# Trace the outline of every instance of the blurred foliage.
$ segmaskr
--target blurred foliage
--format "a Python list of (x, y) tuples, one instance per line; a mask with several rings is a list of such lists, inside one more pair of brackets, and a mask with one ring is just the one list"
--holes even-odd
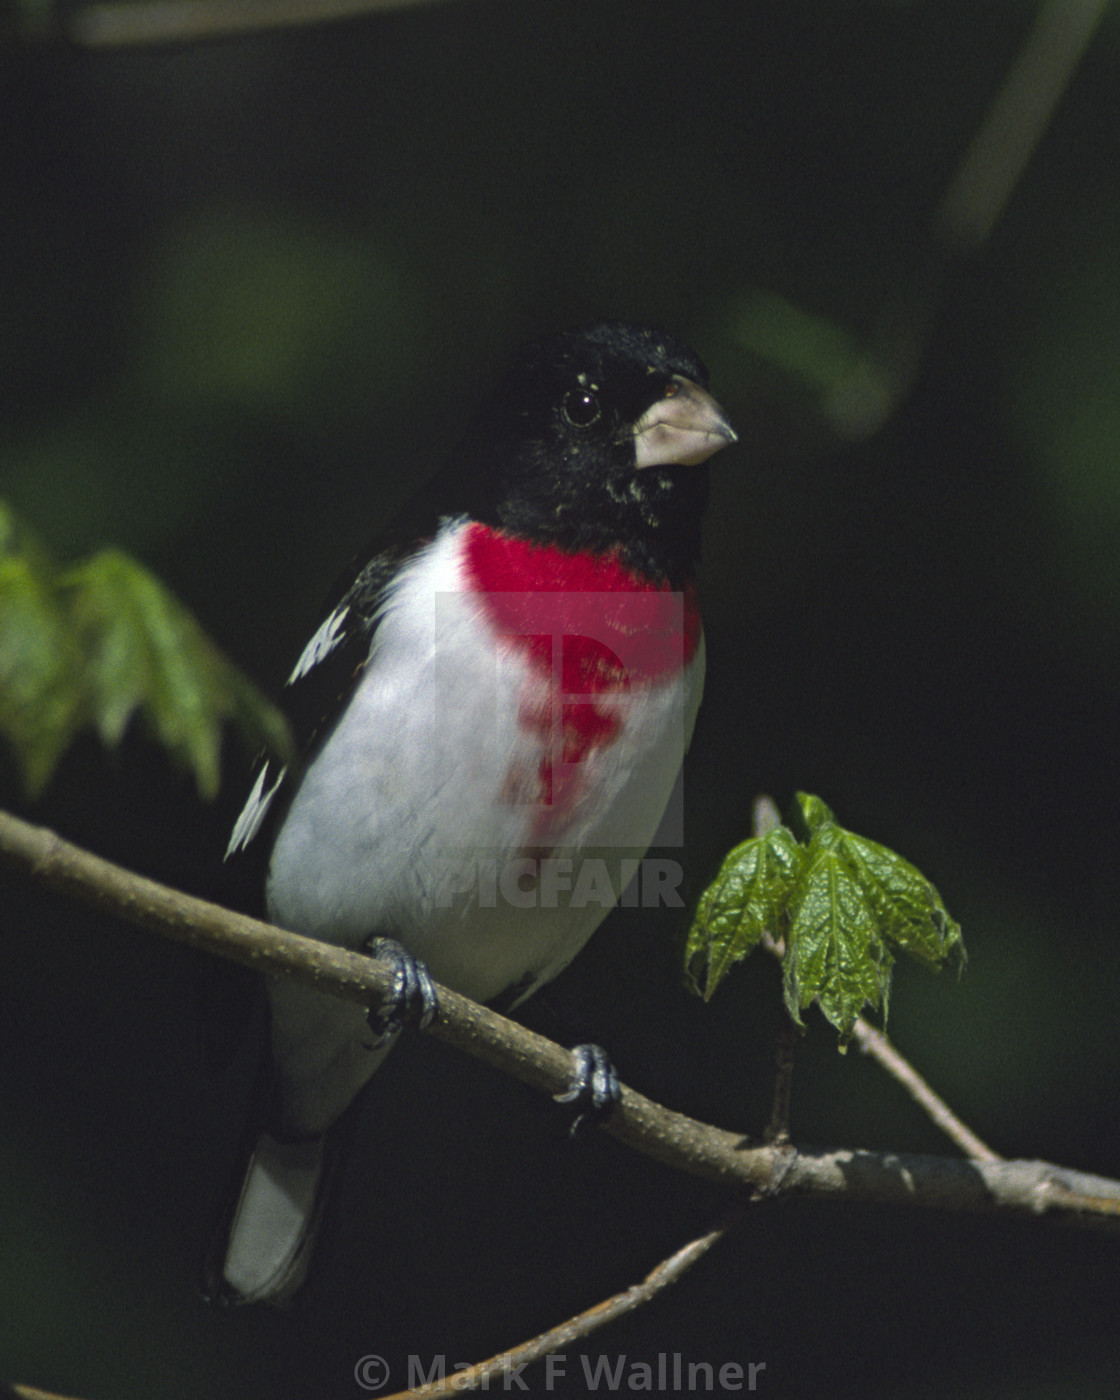
[(1120, 189), (1098, 194), (1091, 223), (1077, 210), (1072, 217), (1080, 223), (1076, 266), (1065, 266), (1058, 251), (1050, 275), (1031, 290), (1028, 305), (1035, 316), (1031, 334), (1024, 337), (1009, 365), (1003, 406), (1010, 435), (1028, 453), (1064, 543), (1056, 563), (1063, 581), (1077, 591), (1070, 623), (1087, 642), (1104, 631), (1120, 642), (1120, 395), (1120, 248), (1112, 234), (1120, 217)]
[[(342, 365), (363, 385), (375, 382), (382, 393), (398, 391), (419, 373), (416, 341), (410, 329), (422, 310), (405, 288), (402, 271), (365, 238), (331, 225), (234, 209), (208, 215), (175, 229), (160, 248), (139, 299), (139, 376), (157, 402), (183, 405), (193, 412), (207, 404), (252, 415), (305, 416), (342, 397), (337, 373)], [(379, 328), (375, 340), (369, 336), (370, 325)]]
[(285, 720), (210, 642), (194, 619), (149, 572), (118, 550), (107, 550), (62, 570), (0, 501), (0, 734), (14, 749), (29, 796), (40, 795), (79, 729), (93, 725), (105, 745), (116, 746), (136, 716), (173, 757), (193, 772), (201, 796), (214, 798), (219, 788), (222, 729), (231, 720), (251, 747), (263, 745), (282, 755), (290, 754), (291, 742)]
[[(54, 537), (75, 550), (96, 536), (157, 543), (177, 528), (190, 528), (238, 469), (235, 443), (255, 426), (315, 436), (328, 416), (340, 436), (371, 396), (386, 403), (416, 376), (420, 348), (412, 326), (421, 315), (398, 267), (368, 242), (331, 226), (233, 208), (175, 225), (138, 268), (128, 355), (93, 387), (93, 395), (64, 393), (61, 410), (16, 436), (4, 453), (4, 481), (29, 519), (48, 518)], [(93, 481), (113, 482), (112, 492), (91, 494)], [(379, 326), (380, 337), (370, 342), (369, 326)]]
[(734, 334), (744, 349), (821, 395), (833, 392), (852, 373), (861, 354), (861, 347), (854, 337), (831, 320), (798, 307), (774, 292), (759, 287), (744, 297), (734, 313)]

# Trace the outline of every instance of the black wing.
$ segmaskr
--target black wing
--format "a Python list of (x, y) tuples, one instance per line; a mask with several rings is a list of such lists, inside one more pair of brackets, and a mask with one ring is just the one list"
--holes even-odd
[[(400, 539), (382, 540), (360, 566), (345, 573), (324, 605), (323, 620), (301, 655), (279, 698), (291, 723), (300, 758), (291, 768), (263, 751), (256, 760), (251, 791), (231, 835), (224, 868), (223, 899), (226, 904), (263, 918), (265, 875), (273, 838), (309, 756), (329, 732), (367, 663), (386, 585), (418, 543), (406, 544)], [(262, 999), (256, 976), (219, 960), (206, 959), (197, 981), (201, 1055), (209, 1073), (214, 1074), (227, 1066), (241, 1043), (249, 1018)]]
[(258, 838), (270, 835), (294, 788), (294, 780), (340, 716), (367, 663), (385, 588), (402, 564), (418, 547), (418, 543), (394, 543), (377, 550), (357, 571), (351, 569), (327, 600), (321, 623), (302, 652), (281, 693), (280, 702), (292, 727), (301, 761), (293, 767), (266, 753), (258, 757), (249, 796), (232, 832), (226, 854), (226, 860), (251, 846), (266, 850), (272, 843)]

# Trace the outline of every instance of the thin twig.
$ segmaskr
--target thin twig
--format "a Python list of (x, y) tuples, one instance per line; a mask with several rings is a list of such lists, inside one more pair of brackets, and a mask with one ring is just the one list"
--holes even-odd
[(1107, 8), (1107, 0), (1050, 0), (1041, 6), (1014, 63), (939, 202), (931, 222), (929, 265), (901, 295), (890, 299), (880, 312), (864, 353), (827, 396), (822, 407), (837, 436), (848, 441), (862, 441), (879, 432), (908, 395), (923, 364), (944, 292), (945, 275), (955, 258), (977, 253), (986, 243), (1040, 142)]
[(894, 1046), (885, 1033), (859, 1016), (852, 1036), (861, 1051), (873, 1059), (904, 1088), (909, 1095), (926, 1113), (932, 1122), (972, 1160), (984, 1162), (996, 1162), (1004, 1160), (970, 1129)]
[[(11, 1395), (21, 1400), (72, 1400), (72, 1397), (63, 1396), (53, 1392), (47, 1392), (35, 1387), (19, 1384), (11, 1384), (7, 1387)], [(0, 1400), (4, 1398), (4, 1387), (0, 1382)]]
[(783, 1007), (782, 1023), (778, 1034), (775, 1053), (775, 1079), (774, 1094), (770, 1121), (764, 1133), (764, 1141), (776, 1146), (788, 1145), (790, 1141), (790, 1122), (791, 1088), (797, 1032), (794, 1023)]
[(1040, 7), (1027, 37), (982, 124), (971, 143), (938, 208), (934, 232), (946, 247), (955, 252), (971, 252), (985, 243), (1051, 121), (1056, 108), (1107, 9), (1107, 0), (1051, 0)]
[(659, 1264), (640, 1282), (506, 1352), (500, 1353), (437, 1382), (386, 1396), (383, 1400), (406, 1400), (420, 1395), (437, 1400), (441, 1396), (479, 1388), (486, 1389), (491, 1378), (502, 1376), (506, 1388), (520, 1379), (520, 1372), (527, 1365), (571, 1346), (605, 1325), (646, 1304), (675, 1282), (743, 1219), (744, 1209), (738, 1205), (706, 1234), (691, 1241)]
[[(900, 1084), (937, 1127), (973, 1161), (996, 1162), (1004, 1160), (964, 1123), (892, 1043), (884, 1032), (875, 1027), (864, 1016), (858, 1016), (851, 1035), (861, 1052), (871, 1058)], [(775, 1100), (771, 1123), (765, 1135), (766, 1142), (780, 1141), (771, 1135), (778, 1118), (780, 1093), (786, 1094), (782, 1110), (788, 1124), (789, 1106), (789, 1077), (792, 1073), (792, 1046), (789, 1052), (790, 1064), (785, 1072), (782, 1068), (782, 1042), (778, 1044), (778, 1076), (775, 1088)], [(785, 942), (765, 935), (759, 945), (781, 962), (785, 954)]]
[(149, 3), (132, 3), (128, 0), (106, 0), (78, 8), (62, 19), (66, 38), (81, 47), (101, 49), (193, 43), (240, 35), (263, 33), (285, 28), (304, 27), (349, 19), (380, 11), (416, 6), (432, 0), (153, 0)]
[[(977, 1161), (923, 1155), (774, 1147), (678, 1114), (623, 1085), (619, 1103), (603, 1129), (613, 1137), (671, 1167), (769, 1198), (794, 1194), (948, 1210), (1052, 1216), (1109, 1230), (1120, 1230), (1120, 1182), (1039, 1161)], [(158, 884), (63, 841), (51, 832), (0, 811), (0, 861), (44, 886), (148, 930), (365, 1006), (380, 1004), (393, 974), (367, 957), (280, 930)], [(562, 1047), (443, 987), (439, 1014), (425, 1031), (543, 1092), (554, 1094), (568, 1084), (573, 1056)]]

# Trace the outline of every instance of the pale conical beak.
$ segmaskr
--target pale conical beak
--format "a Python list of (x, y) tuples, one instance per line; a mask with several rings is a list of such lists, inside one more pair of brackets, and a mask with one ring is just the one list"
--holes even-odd
[(674, 375), (665, 393), (635, 424), (634, 433), (637, 464), (639, 468), (661, 465), (695, 465), (703, 462), (720, 449), (737, 441), (737, 436), (716, 400), (696, 383), (680, 375)]

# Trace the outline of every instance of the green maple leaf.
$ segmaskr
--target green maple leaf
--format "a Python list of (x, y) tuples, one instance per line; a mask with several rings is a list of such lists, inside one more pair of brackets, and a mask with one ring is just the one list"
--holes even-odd
[(801, 843), (782, 825), (735, 848), (700, 901), (686, 944), (686, 974), (692, 987), (708, 999), (732, 965), (754, 949), (766, 928), (784, 941), (783, 972), (784, 997), (790, 1016), (800, 1025), (804, 1009), (815, 1002), (845, 1042), (864, 1008), (887, 1010), (894, 952), (905, 952), (936, 969), (953, 957), (963, 966), (964, 948), (959, 927), (950, 917), (934, 886), (911, 864), (887, 848), (840, 827), (828, 806), (818, 797), (800, 793), (796, 796), (808, 839)]
[(780, 826), (759, 837), (747, 840), (728, 854), (716, 879), (702, 896), (688, 936), (686, 952), (686, 968), (691, 987), (708, 1001), (730, 966), (752, 952), (766, 930), (778, 938), (784, 931), (784, 909), (804, 854), (789, 830)]
[(892, 958), (877, 931), (873, 908), (864, 887), (846, 861), (835, 825), (816, 833), (805, 852), (803, 871), (791, 903), (786, 955), (783, 963), (785, 1003), (794, 1022), (801, 1024), (801, 1011), (816, 1000), (827, 1019), (846, 1037), (865, 1004), (877, 1009), (887, 999)]

